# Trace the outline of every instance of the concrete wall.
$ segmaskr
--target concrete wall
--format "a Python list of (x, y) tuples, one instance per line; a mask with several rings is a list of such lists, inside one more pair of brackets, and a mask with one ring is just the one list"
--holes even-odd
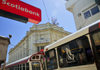
[[(81, 28), (86, 26), (100, 19), (100, 12), (94, 15), (90, 15), (92, 16), (86, 19), (84, 16), (84, 14), (86, 11), (91, 11), (92, 8), (96, 6), (98, 6), (99, 7), (99, 11), (100, 10), (100, 6), (95, 3), (95, 0), (77, 0), (76, 4), (75, 2), (72, 8), (71, 6), (66, 7), (67, 11), (69, 8), (73, 10), (71, 12), (73, 13), (76, 25), (77, 29), (77, 30), (81, 29)], [(70, 0), (65, 3), (67, 4), (71, 2), (69, 2)], [(66, 6), (67, 6), (67, 5), (66, 4)], [(70, 10), (69, 9), (69, 11), (70, 11)], [(90, 13), (91, 13), (92, 12), (90, 12)]]
[(35, 25), (30, 28), (30, 31), (28, 31), (26, 36), (12, 49), (10, 50), (9, 55), (9, 63), (10, 63), (17, 60), (25, 57), (29, 55), (31, 55), (37, 52), (38, 52), (38, 47), (45, 46), (55, 41), (56, 41), (61, 38), (71, 33), (67, 32), (66, 30), (65, 32), (63, 28), (56, 26), (58, 25), (49, 24), (51, 23), (47, 23), (45, 24)]
[(6, 60), (6, 58), (8, 46), (10, 43), (9, 38), (4, 37), (0, 36), (0, 67), (1, 65), (1, 64), (5, 62)]

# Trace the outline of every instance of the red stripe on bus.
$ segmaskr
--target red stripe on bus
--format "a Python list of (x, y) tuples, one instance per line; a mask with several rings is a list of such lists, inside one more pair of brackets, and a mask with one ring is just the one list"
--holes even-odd
[(11, 67), (16, 65), (21, 64), (27, 63), (28, 59), (24, 60), (13, 64), (7, 66), (7, 67)]
[(99, 23), (99, 29), (100, 27), (100, 21)]

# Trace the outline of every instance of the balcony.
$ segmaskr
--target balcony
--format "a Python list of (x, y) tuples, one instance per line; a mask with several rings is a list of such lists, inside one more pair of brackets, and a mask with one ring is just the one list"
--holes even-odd
[(43, 39), (45, 38), (37, 40), (33, 43), (36, 44), (47, 43), (51, 42), (50, 41), (50, 39)]
[(67, 10), (70, 10), (68, 11), (73, 12), (73, 8), (75, 4), (77, 1), (78, 0), (66, 0), (66, 4), (65, 5)]
[(36, 43), (47, 43), (51, 41), (49, 40), (42, 40), (44, 41), (40, 40), (37, 40)]

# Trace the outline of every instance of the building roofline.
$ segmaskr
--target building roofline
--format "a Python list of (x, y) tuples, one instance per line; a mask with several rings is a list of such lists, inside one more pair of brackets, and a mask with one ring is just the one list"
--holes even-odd
[[(30, 35), (32, 31), (40, 31), (38, 30), (31, 30), (32, 27), (34, 27), (33, 25), (30, 29), (29, 33), (26, 33), (26, 37), (25, 35), (24, 37), (18, 44), (13, 47), (15, 48), (11, 48), (13, 49), (9, 51), (11, 52), (8, 53), (10, 53), (14, 50), (15, 50), (16, 47), (22, 43), (20, 42), (22, 42)], [(42, 29), (40, 30), (46, 30), (51, 29), (60, 31), (56, 29), (52, 28), (52, 27), (54, 24), (48, 23), (44, 24), (36, 25), (38, 27), (42, 25), (46, 25), (44, 26), (49, 25), (51, 26), (50, 28)], [(69, 32), (64, 30), (65, 29), (56, 25), (54, 26), (57, 26), (59, 28), (63, 30), (63, 31), (61, 31), (59, 32), (63, 32), (64, 34), (64, 32), (70, 34), (72, 33)]]
[(0, 38), (4, 40), (8, 40), (9, 45), (10, 43), (10, 39), (8, 37), (0, 36)]

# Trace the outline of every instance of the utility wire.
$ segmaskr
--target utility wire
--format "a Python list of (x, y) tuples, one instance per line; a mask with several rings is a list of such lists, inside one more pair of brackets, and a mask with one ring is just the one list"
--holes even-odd
[(50, 20), (48, 14), (47, 13), (47, 9), (45, 4), (43, 0), (42, 1), (45, 8), (46, 15), (48, 19), (48, 22)]

